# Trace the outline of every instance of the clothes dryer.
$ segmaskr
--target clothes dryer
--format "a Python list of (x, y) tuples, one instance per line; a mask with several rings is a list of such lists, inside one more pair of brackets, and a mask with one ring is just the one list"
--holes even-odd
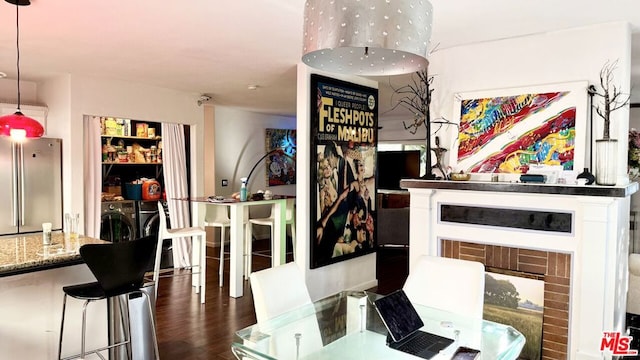
[(129, 241), (137, 238), (136, 211), (135, 201), (130, 200), (122, 201), (110, 201), (102, 202), (102, 209), (100, 235), (100, 239), (113, 242)]
[[(137, 201), (137, 222), (139, 237), (153, 236), (157, 236), (160, 222), (157, 204), (157, 201)], [(162, 202), (166, 214), (167, 226), (170, 227), (168, 212), (168, 208), (166, 202)]]

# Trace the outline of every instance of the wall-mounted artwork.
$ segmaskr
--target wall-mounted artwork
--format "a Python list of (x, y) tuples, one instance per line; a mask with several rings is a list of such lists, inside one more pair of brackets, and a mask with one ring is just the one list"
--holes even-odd
[(311, 190), (311, 237), (311, 269), (374, 252), (377, 237), (376, 228), (376, 156), (378, 121), (378, 90), (360, 85), (312, 74), (311, 79)]
[(296, 183), (296, 130), (288, 129), (266, 129), (266, 136), (265, 140), (267, 156), (266, 161), (266, 173), (268, 186), (287, 185)]
[(453, 171), (463, 171), (481, 175), (495, 173), (519, 175), (523, 173), (556, 171), (566, 178), (574, 178), (584, 167), (587, 150), (586, 138), (587, 132), (587, 82), (575, 82), (530, 87), (461, 93), (456, 95), (455, 114), (459, 126), (451, 159)]

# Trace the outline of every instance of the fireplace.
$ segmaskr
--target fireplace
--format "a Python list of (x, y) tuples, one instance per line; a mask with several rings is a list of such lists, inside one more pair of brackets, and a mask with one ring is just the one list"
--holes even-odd
[(630, 195), (638, 190), (638, 183), (617, 187), (553, 185), (415, 180), (403, 180), (401, 185), (410, 191), (410, 267), (420, 255), (442, 256), (480, 261), (486, 266), (543, 275), (545, 284), (542, 347), (542, 359), (562, 359), (581, 360), (612, 359), (612, 354), (599, 349), (604, 332), (623, 332), (625, 323), (628, 263)]
[(532, 250), (448, 240), (441, 240), (441, 256), (445, 257), (482, 262), (487, 267), (491, 267), (519, 272), (544, 275), (544, 307), (542, 345), (542, 359), (568, 359), (567, 355), (569, 312), (569, 294), (571, 279), (571, 255), (553, 252)]

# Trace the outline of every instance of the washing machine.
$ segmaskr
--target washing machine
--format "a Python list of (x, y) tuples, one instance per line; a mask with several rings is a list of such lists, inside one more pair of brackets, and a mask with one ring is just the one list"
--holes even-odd
[[(157, 205), (157, 201), (137, 201), (137, 219), (138, 237), (157, 236), (160, 222), (159, 219), (159, 214)], [(170, 228), (168, 209), (166, 202), (162, 202), (164, 210), (166, 215), (167, 225)]]
[[(138, 237), (154, 236), (157, 237), (160, 223), (159, 213), (157, 205), (157, 201), (137, 201), (137, 217)], [(161, 268), (168, 268), (173, 267), (172, 248), (171, 238), (163, 241), (163, 248), (161, 258)], [(169, 212), (167, 204), (164, 200), (162, 203), (166, 218), (167, 227), (170, 228)]]
[(135, 201), (131, 200), (126, 200), (122, 201), (108, 201), (102, 202), (102, 208), (100, 234), (100, 239), (113, 242), (131, 241), (137, 238), (136, 209)]

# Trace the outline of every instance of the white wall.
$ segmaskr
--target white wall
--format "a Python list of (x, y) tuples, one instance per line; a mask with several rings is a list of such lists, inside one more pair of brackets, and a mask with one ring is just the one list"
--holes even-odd
[[(0, 80), (0, 102), (9, 103), (17, 103), (17, 81), (13, 79), (4, 78)], [(37, 93), (37, 83), (26, 81), (21, 81), (20, 86), (21, 104), (42, 105), (37, 103), (36, 95)]]
[[(259, 161), (249, 181), (248, 187), (249, 193), (268, 189), (278, 195), (296, 195), (296, 185), (287, 185), (268, 187), (266, 179), (266, 159), (259, 159), (266, 154), (265, 129), (269, 128), (288, 129), (296, 129), (295, 117), (262, 114), (223, 106), (215, 106), (215, 129), (214, 133), (215, 159), (215, 174), (213, 178), (214, 184), (207, 184), (208, 187), (215, 188), (215, 194), (226, 196), (239, 191), (241, 183), (240, 178), (248, 176), (253, 166)], [(260, 206), (258, 207), (250, 207), (250, 216), (254, 218), (267, 217), (270, 212), (270, 206)], [(269, 238), (269, 228), (262, 226), (255, 226), (252, 233), (257, 239)], [(221, 183), (223, 179), (228, 181), (228, 186), (223, 187)], [(217, 244), (219, 240), (209, 241)], [(220, 238), (217, 234), (215, 239)]]
[[(432, 119), (442, 116), (453, 121), (455, 93), (463, 92), (518, 87), (586, 80), (599, 87), (599, 73), (605, 62), (618, 60), (618, 67), (615, 73), (615, 84), (625, 92), (629, 93), (630, 81), (631, 33), (629, 25), (623, 22), (618, 22), (507, 39), (468, 45), (439, 50), (431, 54), (429, 68), (430, 74), (435, 75), (433, 86)], [(618, 164), (618, 184), (627, 183), (626, 162), (628, 122), (628, 108), (623, 108), (612, 113), (611, 137), (619, 139), (618, 148), (619, 159)], [(602, 121), (594, 112), (594, 120), (597, 126), (594, 132), (594, 140), (602, 136)], [(441, 134), (441, 146), (450, 149), (453, 141), (453, 135)], [(386, 121), (381, 124), (387, 126)]]
[[(216, 163), (215, 168), (216, 178), (215, 190), (217, 195), (229, 195), (240, 190), (240, 178), (247, 176), (254, 165), (266, 152), (265, 135), (265, 129), (269, 128), (286, 129), (296, 129), (296, 117), (269, 115), (246, 111), (228, 107), (215, 106), (215, 143)], [(263, 158), (251, 176), (248, 186), (249, 192), (254, 192), (267, 189), (265, 161)], [(296, 195), (296, 185), (283, 185), (269, 188), (274, 194), (289, 195)], [(222, 179), (228, 180), (228, 186), (223, 188), (221, 184)]]
[(384, 142), (400, 142), (404, 143), (413, 142), (424, 143), (426, 136), (426, 130), (424, 126), (421, 126), (417, 129), (415, 134), (411, 134), (408, 130), (405, 129), (405, 125), (411, 125), (413, 122), (413, 118), (409, 115), (405, 116), (386, 116), (379, 119), (380, 126), (382, 127), (378, 132), (378, 140)]
[(316, 71), (299, 62), (297, 74), (297, 131), (298, 139), (296, 207), (296, 230), (298, 235), (296, 261), (305, 274), (306, 283), (312, 299), (316, 300), (346, 289), (367, 289), (377, 285), (376, 272), (376, 254), (374, 253), (314, 269), (310, 269), (310, 239), (316, 239), (310, 235), (315, 231), (310, 220), (310, 197), (316, 190), (311, 188), (309, 165), (311, 161), (310, 125), (311, 125), (309, 100), (311, 95), (311, 88), (310, 75), (314, 73), (378, 89), (378, 82), (354, 76), (342, 76)]
[(110, 116), (152, 121), (187, 124), (191, 126), (192, 142), (192, 195), (202, 195), (203, 184), (202, 175), (204, 133), (202, 129), (203, 117), (203, 108), (196, 105), (199, 94), (183, 92), (117, 80), (65, 75), (48, 80), (38, 85), (38, 101), (47, 104), (50, 110), (47, 123), (47, 136), (63, 138), (63, 192), (64, 212), (76, 212), (84, 214), (83, 124), (83, 115)]

